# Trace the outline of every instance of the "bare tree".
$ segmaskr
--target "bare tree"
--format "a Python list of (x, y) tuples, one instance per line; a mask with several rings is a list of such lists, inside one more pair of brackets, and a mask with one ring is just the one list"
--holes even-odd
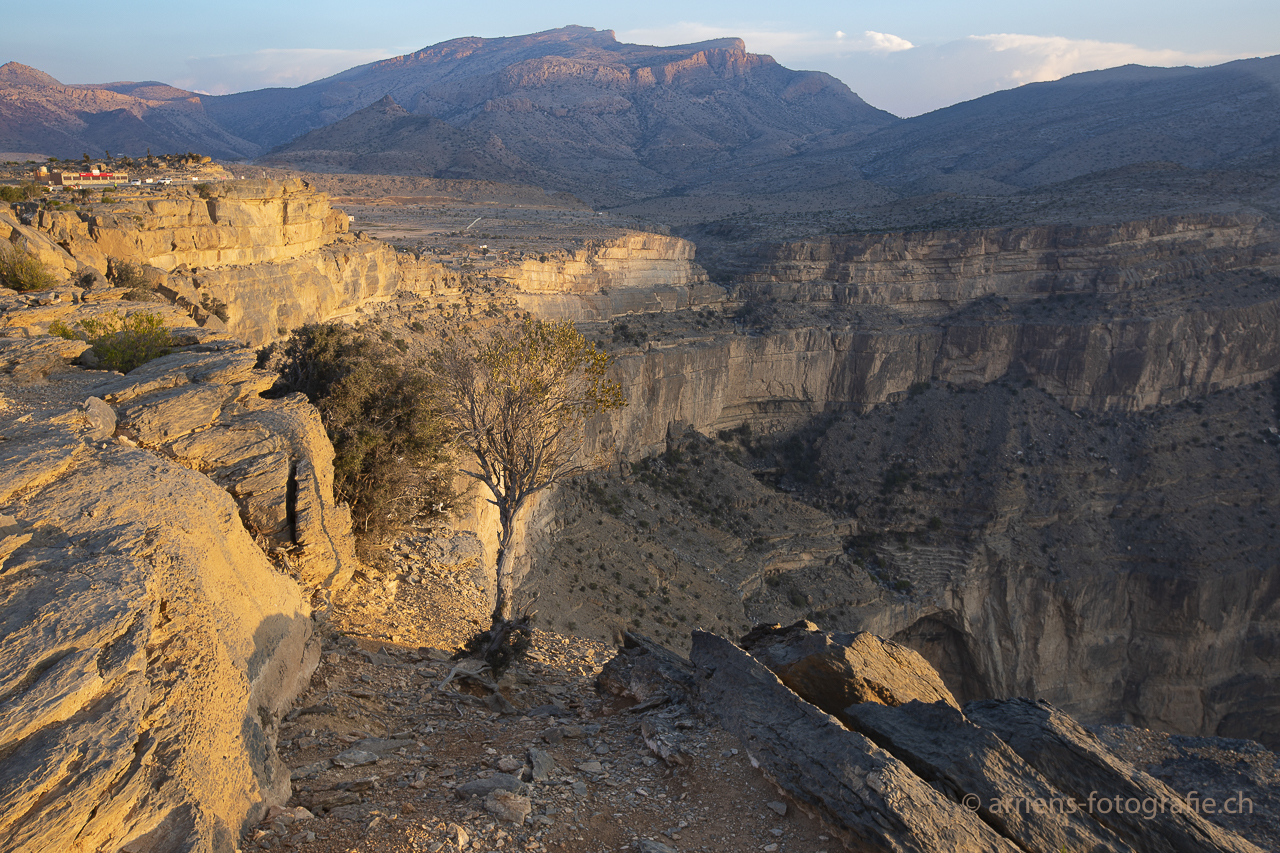
[(534, 495), (586, 466), (591, 460), (583, 454), (583, 427), (590, 417), (626, 405), (619, 383), (605, 378), (611, 360), (569, 322), (546, 322), (528, 319), (518, 324), (509, 322), (488, 332), (455, 336), (434, 355), (433, 362), (440, 411), (453, 427), (459, 444), (475, 456), (475, 470), (462, 470), (488, 487), (501, 524), (497, 560), (497, 585), (492, 635), (494, 645), (500, 642), (511, 619), (513, 588), (513, 558), (511, 547), (518, 517)]

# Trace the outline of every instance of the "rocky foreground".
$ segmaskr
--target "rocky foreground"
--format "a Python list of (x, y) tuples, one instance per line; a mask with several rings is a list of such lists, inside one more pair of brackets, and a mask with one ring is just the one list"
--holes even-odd
[[(247, 836), (244, 849), (412, 851), (637, 851), (1032, 850), (1272, 850), (1271, 814), (1280, 800), (1272, 753), (1241, 741), (1199, 739), (1199, 776), (1190, 778), (1184, 757), (1173, 771), (1150, 765), (1151, 775), (1118, 755), (1141, 755), (1139, 743), (1169, 743), (1168, 736), (1135, 729), (1108, 729), (1101, 740), (1046, 703), (1023, 699), (958, 705), (934, 672), (915, 652), (870, 634), (829, 634), (808, 625), (758, 627), (737, 643), (695, 631), (692, 662), (634, 634), (620, 651), (586, 640), (537, 631), (529, 654), (496, 680), (476, 661), (447, 653), (483, 615), (484, 600), (469, 577), (470, 561), (412, 536), (396, 549), (398, 565), (363, 576), (335, 601), (325, 659), (281, 729), (281, 753), (293, 769), (294, 795)], [(379, 621), (399, 642), (369, 636)], [(1238, 802), (1252, 814), (1223, 814), (1222, 804)], [(469, 587), (476, 596), (432, 594)], [(1238, 772), (1244, 758), (1253, 761), (1251, 775)], [(444, 618), (411, 623), (428, 611)]]

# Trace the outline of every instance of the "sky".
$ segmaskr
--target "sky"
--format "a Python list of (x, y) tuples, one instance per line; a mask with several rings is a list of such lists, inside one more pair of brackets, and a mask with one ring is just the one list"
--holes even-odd
[(0, 62), (15, 61), (35, 67), (67, 83), (156, 80), (210, 94), (303, 84), (360, 64), (413, 51), (454, 37), (519, 35), (574, 24), (615, 31), (620, 41), (669, 46), (731, 35), (743, 38), (751, 52), (770, 54), (786, 67), (832, 73), (873, 105), (902, 116), (915, 115), (998, 90), (1129, 63), (1164, 66), (1218, 64), (1232, 59), (1280, 54), (1280, 2), (1273, 0), (1076, 0), (1072, 3), (995, 0), (979, 3), (944, 0), (794, 0), (790, 2), (655, 0), (624, 4), (556, 0), (474, 3), (406, 2), (402, 0), (315, 0), (306, 4), (273, 4), (255, 0), (223, 0), (205, 7), (137, 0), (108, 5), (60, 0), (52, 6), (25, 2), (7, 10), (0, 38)]

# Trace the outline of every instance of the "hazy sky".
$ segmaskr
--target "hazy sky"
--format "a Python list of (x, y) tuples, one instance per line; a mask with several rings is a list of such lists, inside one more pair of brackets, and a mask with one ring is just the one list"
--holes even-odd
[(7, 10), (0, 38), (0, 62), (13, 60), (39, 68), (68, 83), (153, 79), (212, 94), (302, 84), (358, 64), (405, 53), (454, 37), (515, 35), (573, 24), (615, 30), (621, 41), (676, 45), (720, 36), (741, 36), (753, 52), (771, 54), (786, 67), (829, 71), (871, 103), (901, 115), (911, 115), (1013, 86), (1131, 62), (1152, 65), (1208, 65), (1235, 58), (1280, 54), (1280, 3), (1275, 0), (1074, 0), (1070, 3), (987, 0), (978, 4), (935, 0), (849, 0), (845, 2), (725, 0), (692, 3), (660, 0), (615, 5), (575, 0), (469, 3), (412, 3), (399, 0), (322, 0), (296, 5), (230, 0), (200, 5), (145, 1), (102, 5), (74, 0), (55, 4), (15, 3)]

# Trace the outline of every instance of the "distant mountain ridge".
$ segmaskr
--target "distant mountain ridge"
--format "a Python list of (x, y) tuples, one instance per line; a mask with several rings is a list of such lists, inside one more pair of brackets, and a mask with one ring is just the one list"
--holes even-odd
[(228, 130), (267, 147), (283, 144), (310, 130), (326, 126), (389, 95), (413, 114), (429, 114), (457, 125), (503, 105), (490, 102), (523, 94), (535, 107), (570, 109), (599, 98), (603, 93), (680, 92), (710, 94), (730, 86), (761, 94), (752, 87), (780, 89), (779, 95), (799, 106), (822, 107), (824, 117), (796, 116), (802, 128), (861, 123), (874, 128), (897, 120), (890, 114), (866, 104), (838, 80), (825, 73), (794, 71), (781, 67), (770, 57), (748, 53), (742, 39), (728, 38), (666, 48), (618, 43), (612, 31), (573, 26), (539, 33), (494, 39), (462, 38), (444, 42), (410, 54), (363, 65), (294, 89), (267, 89), (206, 99), (208, 111)]
[[(762, 162), (791, 154), (812, 140), (835, 132), (856, 139), (899, 120), (868, 105), (841, 82), (823, 73), (790, 71), (766, 56), (748, 53), (740, 39), (724, 39), (667, 48), (618, 43), (612, 32), (570, 27), (506, 39), (457, 39), (406, 56), (367, 65), (294, 90), (269, 90), (206, 100), (208, 111), (232, 132), (265, 145), (311, 130), (273, 152), (268, 162), (299, 165), (334, 161), (337, 134), (352, 157), (347, 160), (350, 171), (394, 170), (398, 173), (507, 179), (514, 173), (542, 176), (556, 186), (595, 199), (648, 196), (707, 180), (731, 162)], [(420, 139), (403, 123), (392, 144), (380, 122), (362, 138), (350, 123), (339, 130), (330, 124), (387, 96), (415, 117), (429, 116), (446, 123), (417, 122)], [(431, 136), (434, 131), (490, 153), (490, 162), (504, 164), (490, 172), (460, 172), (456, 164), (436, 159), (446, 143)]]
[(41, 151), (53, 156), (78, 157), (84, 152), (99, 157), (104, 150), (141, 155), (150, 147), (157, 153), (193, 150), (223, 159), (243, 159), (259, 155), (263, 148), (227, 132), (205, 113), (200, 95), (156, 82), (122, 82), (99, 85), (64, 85), (48, 74), (14, 61), (0, 66), (0, 151)]
[(664, 47), (619, 43), (612, 32), (573, 26), (523, 36), (454, 39), (409, 54), (356, 67), (304, 86), (208, 97), (156, 82), (66, 86), (41, 71), (12, 62), (0, 67), (0, 149), (72, 156), (107, 149), (123, 153), (184, 150), (312, 170), (515, 181), (573, 192), (596, 206), (621, 206), (637, 199), (806, 193), (856, 207), (869, 199), (951, 192), (999, 196), (1146, 162), (1209, 170), (1280, 163), (1280, 56), (1232, 62), (1209, 68), (1153, 68), (1126, 66), (1010, 89), (903, 121), (866, 103), (840, 81), (823, 73), (789, 70), (732, 38)]
[(1223, 168), (1280, 148), (1280, 55), (1202, 68), (1154, 68), (1132, 65), (1072, 75), (1053, 82), (1031, 84), (993, 94), (902, 121), (868, 138), (828, 147), (817, 146), (808, 153), (816, 170), (838, 164), (855, 167), (863, 179), (914, 192), (953, 189), (951, 175), (964, 175), (967, 188), (976, 177), (1011, 190), (1054, 183), (1090, 173), (1145, 162), (1164, 161), (1191, 168)]

